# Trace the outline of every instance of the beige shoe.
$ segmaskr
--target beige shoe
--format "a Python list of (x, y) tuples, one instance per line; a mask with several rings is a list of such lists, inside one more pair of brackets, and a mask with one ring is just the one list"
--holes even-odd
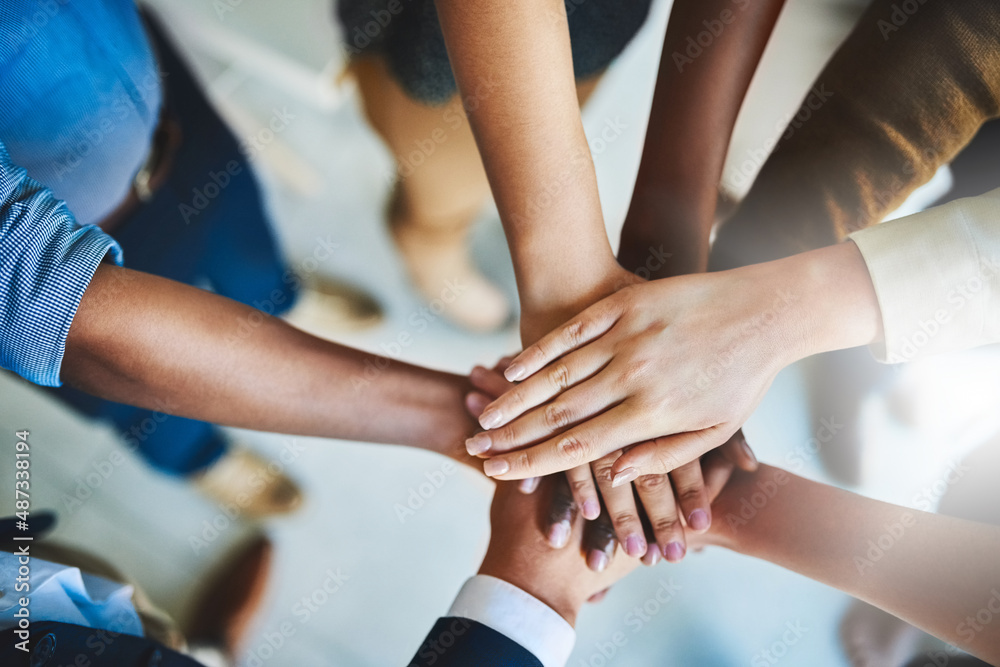
[(210, 467), (193, 478), (192, 482), (201, 493), (217, 504), (237, 508), (241, 517), (250, 520), (291, 513), (303, 503), (301, 488), (279, 469), (275, 472), (275, 466), (269, 467), (269, 462), (244, 448), (232, 448)]
[(469, 250), (468, 237), (469, 225), (463, 221), (451, 226), (420, 225), (407, 220), (401, 189), (397, 186), (391, 196), (388, 209), (389, 228), (395, 244), (402, 256), (414, 285), (426, 301), (431, 312), (472, 332), (487, 333), (497, 331), (511, 322), (511, 306), (505, 294), (488, 280), (473, 266)]
[(358, 287), (343, 281), (324, 277), (312, 277), (304, 281), (295, 304), (282, 318), (291, 325), (315, 336), (326, 339), (331, 339), (344, 332), (356, 332), (376, 326), (384, 319), (383, 310), (376, 299)]

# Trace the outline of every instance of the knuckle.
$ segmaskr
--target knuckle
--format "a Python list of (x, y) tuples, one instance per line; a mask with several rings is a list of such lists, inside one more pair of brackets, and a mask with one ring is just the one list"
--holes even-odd
[(590, 479), (575, 479), (570, 481), (570, 487), (575, 496), (580, 496), (589, 495), (593, 493), (593, 485)]
[(678, 494), (681, 503), (687, 505), (700, 503), (703, 495), (703, 487), (700, 485), (696, 485), (680, 490)]
[(677, 469), (683, 462), (679, 461), (675, 453), (669, 447), (661, 446), (656, 449), (655, 454), (655, 458), (662, 471), (667, 472)]
[(601, 465), (595, 465), (593, 468), (593, 473), (595, 478), (602, 486), (611, 484), (613, 477), (611, 464)]
[(559, 429), (564, 428), (569, 425), (571, 418), (569, 410), (563, 405), (557, 402), (546, 407), (544, 411), (544, 419), (547, 426), (551, 429)]
[(637, 518), (635, 514), (627, 511), (617, 512), (611, 516), (611, 522), (616, 528), (620, 530), (630, 526)]
[(563, 458), (569, 461), (576, 462), (582, 461), (587, 454), (588, 448), (585, 442), (575, 435), (570, 435), (562, 438), (558, 444), (558, 450)]
[(578, 346), (583, 341), (584, 325), (581, 320), (575, 320), (565, 326), (563, 333), (563, 337), (566, 344), (572, 347)]
[(635, 482), (636, 485), (641, 492), (659, 492), (669, 486), (669, 479), (666, 475), (658, 474), (648, 475), (639, 477)]
[(518, 473), (530, 470), (533, 467), (534, 459), (529, 450), (517, 452), (509, 456), (507, 460), (512, 472), (516, 472)]
[(679, 525), (679, 520), (675, 517), (661, 517), (651, 521), (651, 525), (655, 533), (660, 534), (669, 533), (673, 532)]
[(551, 368), (548, 374), (549, 381), (553, 387), (560, 391), (567, 389), (570, 384), (570, 373), (566, 364), (561, 361)]

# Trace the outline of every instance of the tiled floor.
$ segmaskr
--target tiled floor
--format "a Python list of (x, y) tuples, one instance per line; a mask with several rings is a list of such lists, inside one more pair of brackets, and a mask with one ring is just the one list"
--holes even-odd
[[(401, 521), (393, 509), (443, 461), (404, 449), (300, 438), (305, 448), (287, 467), (309, 494), (309, 503), (298, 516), (266, 526), (278, 548), (274, 578), (244, 659), (246, 665), (378, 667), (404, 664), (437, 615), (446, 610), (459, 585), (477, 566), (486, 542), (490, 484), (465, 469), (451, 476), (414, 516)], [(337, 252), (318, 271), (349, 277), (378, 295), (388, 308), (388, 319), (378, 328), (343, 340), (373, 350), (410, 330), (414, 343), (400, 353), (404, 359), (459, 371), (516, 348), (516, 333), (470, 337), (439, 320), (417, 333), (409, 317), (422, 306), (405, 282), (383, 228), (381, 217), (390, 160), (361, 119), (352, 94), (326, 112), (284, 88), (234, 74), (199, 55), (199, 70), (227, 105), (239, 110), (244, 133), (263, 126), (276, 108), (287, 109), (295, 117), (258, 159), (281, 238), (294, 265), (311, 256), (321, 238), (338, 243)], [(781, 662), (816, 667), (846, 664), (836, 638), (837, 621), (850, 600), (836, 592), (765, 563), (715, 551), (689, 557), (682, 565), (642, 570), (616, 587), (604, 603), (583, 615), (571, 667), (764, 664), (758, 653), (778, 641), (789, 622), (806, 630)], [(132, 457), (109, 470), (109, 454), (121, 445), (109, 429), (81, 421), (27, 385), (1, 375), (0, 433), (29, 427), (34, 447), (34, 508), (51, 507), (61, 514), (57, 536), (112, 558), (172, 612), (184, 609), (206, 568), (248, 529), (177, 482), (159, 477)], [(785, 14), (739, 126), (727, 174), (770, 138), (778, 121), (792, 109), (847, 28), (858, 2), (790, 0)], [(608, 118), (625, 124), (625, 132), (595, 157), (611, 238), (616, 238), (634, 176), (668, 3), (659, 2), (646, 30), (614, 66), (584, 114), (588, 132), (599, 131)], [(232, 10), (216, 14), (218, 4), (189, 0), (155, 0), (156, 7), (204, 26), (226, 28), (270, 45), (316, 71), (338, 54), (325, 0), (224, 0)], [(912, 433), (892, 420), (887, 407), (875, 398), (865, 413), (867, 432), (880, 439), (879, 455), (868, 463), (865, 491), (904, 502), (943, 465), (946, 457), (912, 456)], [(808, 440), (816, 427), (806, 409), (801, 373), (795, 367), (782, 373), (746, 430), (762, 461), (779, 463)], [(495, 214), (486, 213), (476, 233), (477, 259), (509, 290), (513, 290), (509, 260)], [(995, 393), (996, 355), (988, 351), (971, 358), (962, 371)], [(895, 377), (909, 386), (955, 386), (937, 380), (956, 369), (926, 366)], [(283, 436), (241, 432), (234, 435), (269, 456), (277, 457), (290, 440)], [(668, 605), (649, 604), (651, 591), (670, 579), (681, 587)], [(944, 434), (961, 417), (986, 429), (979, 417), (942, 412), (934, 428)], [(601, 653), (610, 635), (622, 630), (628, 642), (610, 659)], [(334, 595), (315, 595), (331, 572), (347, 579)], [(818, 461), (811, 459), (804, 473), (823, 480)], [(947, 451), (952, 456), (980, 436), (974, 433)], [(645, 607), (648, 620), (636, 623), (636, 606)], [(8, 480), (9, 462), (3, 456), (0, 474)], [(300, 602), (305, 596), (314, 598), (312, 611)], [(909, 451), (904, 475), (898, 458)], [(276, 634), (284, 622), (295, 634)], [(920, 444), (919, 452), (942, 451)]]

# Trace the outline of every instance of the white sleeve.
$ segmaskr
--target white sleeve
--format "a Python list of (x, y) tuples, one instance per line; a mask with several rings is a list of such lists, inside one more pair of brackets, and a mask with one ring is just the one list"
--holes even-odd
[(999, 189), (978, 197), (963, 199), (913, 215), (888, 222), (851, 234), (849, 238), (858, 246), (867, 265), (880, 305), (884, 332), (884, 342), (871, 347), (878, 361), (896, 363), (932, 354), (959, 350), (1000, 342), (1000, 193)]
[(530, 652), (546, 667), (564, 667), (573, 649), (575, 641), (575, 629), (555, 611), (539, 600), (521, 589), (495, 577), (484, 575), (476, 575), (465, 582), (447, 615), (473, 620), (504, 635)]

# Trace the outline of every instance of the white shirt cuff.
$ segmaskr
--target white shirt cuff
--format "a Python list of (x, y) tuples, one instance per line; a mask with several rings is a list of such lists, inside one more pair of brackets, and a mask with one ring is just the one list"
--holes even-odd
[(849, 235), (864, 256), (882, 312), (884, 343), (871, 347), (879, 361), (894, 363), (936, 353), (956, 351), (1000, 341), (1000, 189), (981, 196), (959, 200), (908, 217), (886, 222)]
[(447, 616), (465, 618), (480, 623), (504, 635), (529, 651), (546, 667), (564, 667), (572, 652), (576, 637), (574, 628), (555, 611), (525, 591), (500, 579), (486, 575), (476, 575), (465, 582)]

